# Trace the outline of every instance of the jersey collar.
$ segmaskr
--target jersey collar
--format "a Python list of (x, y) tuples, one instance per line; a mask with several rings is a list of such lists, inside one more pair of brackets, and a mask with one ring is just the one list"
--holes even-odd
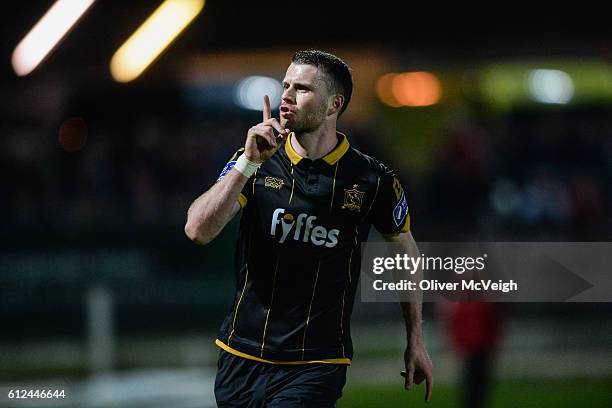
[[(322, 158), (327, 164), (332, 165), (336, 163), (348, 150), (350, 146), (347, 138), (344, 134), (340, 132), (335, 132), (340, 140), (340, 142), (332, 151)], [(285, 151), (288, 157), (291, 161), (293, 165), (297, 165), (303, 158), (294, 149), (291, 144), (291, 137), (295, 134), (292, 132), (289, 137), (285, 143)]]

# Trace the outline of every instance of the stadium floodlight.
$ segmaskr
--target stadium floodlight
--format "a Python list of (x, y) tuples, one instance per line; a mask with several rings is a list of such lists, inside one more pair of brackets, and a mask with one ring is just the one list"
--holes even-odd
[(401, 107), (404, 105), (398, 101), (393, 93), (392, 87), (393, 79), (399, 74), (395, 73), (388, 73), (378, 78), (376, 85), (376, 92), (379, 98), (382, 102), (388, 106), (395, 108)]
[(440, 101), (442, 89), (441, 84), (437, 77), (432, 73), (424, 71), (417, 71), (415, 72), (408, 72), (402, 73), (394, 77), (392, 81), (392, 92), (398, 102), (405, 106), (414, 107), (430, 106), (436, 104)]
[(532, 98), (538, 102), (549, 104), (567, 104), (572, 98), (574, 94), (574, 84), (570, 75), (563, 71), (551, 69), (536, 69), (529, 72), (528, 79), (528, 87)]
[(430, 106), (439, 103), (442, 93), (442, 85), (437, 76), (432, 73), (424, 71), (415, 71), (417, 72), (391, 73), (385, 74), (379, 78), (376, 84), (376, 91), (379, 98), (382, 102), (388, 106), (396, 108), (401, 107), (415, 107)]
[(271, 106), (276, 107), (280, 105), (283, 91), (282, 86), (278, 80), (272, 78), (260, 76), (250, 76), (239, 82), (235, 89), (234, 96), (235, 102), (241, 107), (246, 109), (263, 111), (262, 98), (268, 94)]
[(111, 73), (114, 79), (119, 82), (128, 82), (134, 80), (146, 70), (152, 63), (197, 16), (204, 7), (205, 0), (165, 0), (152, 14), (113, 55), (110, 66)]
[(12, 55), (12, 62), (13, 68), (17, 75), (24, 76), (32, 72), (51, 52), (60, 42), (96, 0), (58, 0), (52, 6), (30, 31), (20, 42), (15, 49)]

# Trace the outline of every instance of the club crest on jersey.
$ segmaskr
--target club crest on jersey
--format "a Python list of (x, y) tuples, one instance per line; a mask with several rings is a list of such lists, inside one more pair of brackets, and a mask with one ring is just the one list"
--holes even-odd
[(340, 230), (336, 229), (327, 230), (324, 226), (314, 224), (318, 217), (302, 213), (295, 217), (292, 214), (286, 213), (284, 208), (277, 208), (274, 212), (272, 216), (270, 233), (273, 237), (277, 236), (278, 225), (281, 225), (280, 231), (281, 235), (278, 242), (282, 244), (288, 239), (292, 239), (296, 241), (301, 241), (305, 243), (310, 242), (316, 246), (324, 246), (328, 248), (336, 247)]
[(345, 194), (344, 197), (344, 202), (340, 209), (347, 209), (353, 211), (361, 211), (361, 207), (363, 203), (363, 197), (365, 192), (357, 190), (358, 185), (354, 184), (352, 189), (344, 189)]
[(281, 189), (285, 182), (281, 179), (273, 177), (265, 177), (264, 182), (265, 187), (270, 187), (276, 189)]

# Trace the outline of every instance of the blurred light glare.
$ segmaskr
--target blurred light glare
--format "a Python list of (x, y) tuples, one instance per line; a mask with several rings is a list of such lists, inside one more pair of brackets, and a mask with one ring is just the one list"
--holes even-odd
[(199, 14), (204, 6), (205, 0), (165, 0), (151, 15), (113, 55), (110, 68), (112, 76), (117, 82), (129, 82), (141, 75), (146, 69)]
[(395, 73), (389, 73), (382, 76), (377, 80), (376, 87), (376, 92), (381, 102), (388, 106), (395, 108), (401, 107), (402, 105), (395, 97), (392, 90), (392, 85), (393, 79), (399, 74)]
[(439, 102), (441, 95), (441, 84), (437, 77), (433, 74), (428, 72), (421, 71), (419, 72), (409, 72), (400, 74), (393, 78), (392, 83), (392, 92), (398, 102), (405, 106), (416, 107), (433, 105)]
[(264, 95), (268, 95), (272, 109), (274, 109), (280, 105), (283, 90), (280, 82), (272, 78), (260, 76), (250, 76), (239, 82), (235, 89), (235, 100), (236, 104), (243, 108), (253, 110), (263, 111), (263, 99)]
[(394, 73), (389, 73), (384, 75), (379, 78), (376, 84), (376, 91), (379, 98), (384, 104), (395, 108), (404, 106), (415, 107), (434, 105), (440, 101), (442, 90), (441, 84), (439, 80), (434, 74), (423, 71), (418, 72)]
[(52, 6), (21, 41), (15, 49), (12, 55), (12, 66), (17, 75), (24, 76), (32, 72), (43, 60), (59, 43), (95, 1), (96, 0), (58, 0)]
[(570, 75), (565, 72), (560, 70), (542, 69), (536, 69), (529, 72), (528, 79), (528, 87), (531, 97), (538, 102), (549, 104), (566, 104), (571, 100), (574, 94), (574, 84)]

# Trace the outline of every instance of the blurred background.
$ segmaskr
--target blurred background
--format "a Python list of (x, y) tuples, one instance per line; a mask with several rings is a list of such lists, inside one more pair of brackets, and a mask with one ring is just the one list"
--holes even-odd
[[(286, 2), (156, 1), (70, 1), (12, 2), (2, 13), (0, 60), (0, 216), (0, 389), (34, 387), (66, 389), (66, 399), (50, 401), (0, 400), (0, 406), (151, 407), (214, 407), (213, 384), (218, 350), (214, 344), (216, 331), (231, 306), (234, 285), (233, 258), (237, 227), (235, 219), (210, 246), (195, 246), (183, 234), (189, 204), (213, 183), (229, 157), (242, 144), (248, 128), (261, 120), (260, 102), (265, 92), (278, 105), (284, 73), (294, 51), (316, 47), (339, 55), (354, 69), (355, 94), (339, 125), (354, 146), (395, 167), (407, 189), (416, 241), (611, 241), (612, 231), (612, 27), (603, 14), (502, 8), (424, 10), (413, 3)], [(612, 406), (612, 308), (609, 304), (567, 303), (515, 304), (424, 304), (424, 333), (435, 368), (434, 407)], [(424, 387), (408, 393), (402, 389), (403, 324), (398, 304), (361, 303), (357, 297), (353, 319), (353, 336), (356, 352), (340, 407), (423, 406)]]

